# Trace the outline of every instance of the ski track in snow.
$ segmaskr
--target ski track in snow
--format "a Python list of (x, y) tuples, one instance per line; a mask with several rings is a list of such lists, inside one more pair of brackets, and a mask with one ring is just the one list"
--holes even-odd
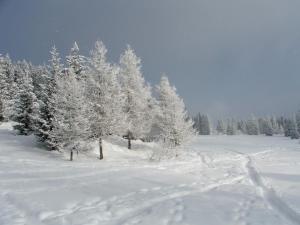
[[(183, 214), (182, 212), (184, 208), (182, 198), (183, 197), (194, 194), (208, 192), (223, 185), (236, 184), (244, 178), (242, 176), (227, 180), (222, 180), (214, 184), (212, 184), (200, 189), (197, 188), (197, 183), (185, 184), (185, 183), (169, 187), (160, 187), (158, 186), (151, 189), (144, 188), (136, 192), (131, 192), (121, 196), (113, 196), (112, 198), (105, 200), (101, 200), (101, 199), (93, 201), (74, 204), (67, 208), (57, 212), (42, 212), (39, 217), (41, 221), (56, 220), (62, 217), (72, 217), (72, 215), (88, 211), (101, 214), (100, 218), (94, 218), (94, 222), (101, 222), (105, 221), (109, 224), (137, 224), (137, 221), (142, 222), (143, 218), (139, 216), (151, 213), (152, 208), (160, 204), (170, 201), (174, 201), (174, 207), (169, 210), (170, 214), (169, 218), (166, 219), (165, 224), (167, 225), (176, 224), (180, 224), (183, 219)], [(154, 197), (149, 199), (149, 194)], [(115, 221), (110, 223), (107, 221)]]
[[(282, 199), (270, 185), (266, 185), (265, 181), (255, 166), (254, 157), (261, 156), (267, 156), (277, 150), (265, 148), (258, 152), (250, 154), (224, 148), (221, 153), (217, 152), (201, 151), (196, 144), (187, 147), (192, 149), (192, 154), (181, 160), (154, 163), (135, 161), (126, 161), (105, 162), (104, 166), (95, 161), (90, 165), (83, 162), (77, 164), (64, 161), (60, 164), (59, 159), (50, 158), (46, 161), (50, 154), (29, 158), (34, 155), (28, 140), (24, 152), (18, 159), (19, 150), (14, 148), (19, 145), (21, 141), (13, 142), (13, 147), (8, 145), (11, 141), (6, 141), (6, 136), (12, 135), (11, 133), (0, 129), (0, 169), (0, 187), (1, 191), (0, 198), (0, 224), (7, 225), (35, 225), (39, 224), (56, 225), (62, 224), (115, 225), (133, 225), (154, 224), (153, 219), (157, 219), (156, 224), (161, 225), (178, 225), (199, 224), (196, 219), (193, 223), (189, 219), (190, 202), (186, 199), (194, 197), (204, 199), (217, 193), (233, 194), (236, 187), (238, 192), (236, 200), (231, 194), (232, 208), (226, 209), (228, 213), (226, 224), (245, 225), (251, 225), (258, 210), (262, 210), (273, 219), (280, 216), (279, 224), (300, 224), (300, 215)], [(59, 190), (69, 193), (72, 199), (62, 200), (59, 208), (47, 206), (48, 202), (39, 201), (39, 196), (44, 196), (48, 193), (52, 194), (55, 198), (56, 205), (60, 195)], [(130, 182), (141, 182), (137, 187), (129, 185), (124, 191), (109, 192), (98, 196), (95, 191), (90, 195), (84, 188), (98, 187), (100, 194), (102, 185), (106, 188), (122, 188), (114, 185), (130, 184)], [(200, 210), (204, 210), (208, 207), (225, 207), (212, 202)], [(5, 143), (9, 147), (2, 151), (1, 142)], [(80, 198), (76, 199), (76, 194), (84, 193)], [(118, 177), (112, 182), (109, 177)], [(156, 176), (162, 176), (157, 181)], [(220, 225), (211, 222), (209, 224)], [(34, 200), (31, 203), (31, 196)], [(165, 178), (167, 182), (162, 182)], [(74, 189), (75, 194), (71, 194)], [(184, 179), (187, 175), (188, 179)]]
[[(253, 160), (249, 154), (245, 154), (238, 151), (229, 150), (227, 151), (233, 152), (241, 156), (244, 162), (244, 167), (252, 184), (256, 188), (263, 199), (270, 205), (272, 209), (276, 210), (282, 217), (293, 224), (298, 225), (300, 224), (300, 214), (294, 210), (281, 199), (277, 194), (275, 190), (271, 187), (266, 186), (261, 176), (258, 171), (254, 166)], [(242, 204), (243, 212), (239, 214), (238, 219), (245, 216), (245, 209), (248, 210), (250, 205), (254, 202), (254, 200), (250, 200), (243, 204)], [(251, 155), (255, 156), (272, 152), (272, 150), (268, 150), (255, 153)]]
[(250, 178), (253, 184), (259, 191), (259, 192), (265, 200), (269, 203), (272, 208), (276, 210), (279, 214), (294, 224), (300, 225), (300, 214), (295, 211), (290, 207), (276, 194), (275, 190), (271, 187), (267, 187), (264, 183), (261, 176), (260, 175), (253, 165), (252, 158), (248, 155), (247, 157), (246, 155), (247, 162), (245, 166), (248, 172)]

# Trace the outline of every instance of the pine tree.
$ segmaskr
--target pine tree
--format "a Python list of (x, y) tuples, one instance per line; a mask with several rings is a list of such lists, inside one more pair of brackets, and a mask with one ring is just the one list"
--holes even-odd
[(44, 67), (41, 72), (40, 77), (35, 79), (39, 79), (41, 85), (35, 85), (38, 89), (38, 98), (40, 107), (39, 108), (39, 119), (37, 123), (35, 133), (41, 142), (43, 142), (48, 146), (50, 150), (57, 150), (58, 143), (54, 136), (52, 136), (53, 120), (54, 114), (57, 108), (56, 102), (56, 98), (57, 86), (58, 79), (64, 75), (63, 70), (63, 64), (61, 64), (61, 59), (57, 50), (55, 46), (53, 46), (50, 52), (50, 65), (48, 69)]
[(149, 85), (145, 81), (142, 75), (141, 68), (141, 61), (135, 54), (132, 48), (128, 46), (125, 52), (121, 55), (120, 60), (120, 78), (122, 87), (122, 91), (124, 95), (125, 101), (124, 107), (124, 111), (126, 115), (126, 121), (128, 144), (128, 148), (131, 149), (131, 139), (144, 138), (150, 131), (152, 124), (153, 114), (149, 103), (153, 102), (151, 94), (151, 89)]
[(250, 135), (258, 135), (259, 133), (259, 128), (258, 123), (255, 117), (253, 115), (251, 119), (250, 119), (246, 122), (246, 126), (247, 134)]
[(69, 151), (71, 152), (71, 159), (72, 161), (73, 150), (80, 151), (80, 143), (88, 139), (89, 131), (89, 122), (86, 116), (87, 112), (86, 102), (84, 96), (84, 91), (83, 87), (80, 82), (76, 77), (76, 73), (71, 69), (63, 76), (57, 78), (57, 89), (53, 96), (55, 101), (56, 109), (53, 115), (53, 128), (50, 132), (51, 137), (56, 140), (56, 146), (55, 146), (58, 150)]
[(209, 119), (207, 115), (202, 115), (200, 126), (200, 134), (205, 135), (210, 135), (210, 131), (211, 132)]
[(260, 118), (259, 121), (260, 132), (261, 134), (265, 134), (267, 136), (272, 136), (274, 133), (271, 120), (268, 116), (268, 118)]
[(201, 135), (210, 135), (211, 131), (210, 124), (208, 116), (200, 113), (198, 113), (198, 114), (194, 119), (194, 129)]
[(295, 118), (289, 120), (289, 125), (288, 130), (289, 128), (289, 134), (292, 140), (293, 139), (299, 139), (299, 134), (297, 130), (297, 126)]
[(192, 121), (188, 117), (187, 113), (185, 110), (185, 106), (182, 99), (176, 94), (176, 88), (171, 86), (166, 76), (163, 76), (158, 87), (160, 112), (160, 119), (159, 126), (161, 133), (161, 138), (164, 142), (170, 146), (177, 146), (181, 144), (188, 137), (193, 134)]
[(227, 122), (227, 126), (226, 133), (228, 135), (235, 135), (236, 133), (235, 122), (232, 118), (232, 120), (228, 120)]
[(216, 130), (218, 134), (225, 134), (225, 128), (224, 124), (222, 120), (218, 120), (217, 123)]
[(300, 133), (300, 110), (296, 113), (295, 117), (297, 128), (298, 133)]
[(14, 68), (8, 55), (4, 56), (0, 56), (0, 122), (4, 120), (8, 120), (12, 114), (13, 105), (14, 99), (16, 92), (16, 87), (14, 79)]
[(237, 125), (237, 129), (240, 133), (245, 134), (247, 134), (246, 124), (245, 121), (241, 120), (239, 121), (238, 121)]
[(107, 50), (102, 42), (96, 41), (95, 48), (91, 53), (90, 66), (88, 73), (87, 84), (87, 93), (89, 104), (89, 110), (90, 108), (89, 116), (91, 131), (91, 135), (99, 140), (99, 144), (100, 160), (103, 159), (103, 151), (102, 140), (104, 136), (114, 134), (120, 134), (123, 130), (124, 115), (123, 112), (123, 98), (117, 78), (118, 68), (107, 62), (106, 56)]
[(14, 107), (13, 111), (12, 120), (18, 123), (18, 124), (14, 126), (14, 129), (18, 130), (19, 134), (23, 135), (27, 135), (33, 132), (35, 128), (36, 120), (38, 119), (39, 107), (37, 99), (33, 91), (33, 87), (32, 80), (30, 73), (29, 65), (25, 61), (21, 67), (18, 71), (19, 72), (18, 89), (14, 102)]
[(79, 48), (76, 42), (74, 42), (73, 46), (70, 51), (70, 54), (66, 57), (67, 59), (67, 63), (69, 67), (70, 70), (71, 68), (76, 75), (78, 79), (82, 79), (87, 68), (86, 63), (86, 58), (79, 53)]
[(8, 86), (7, 79), (4, 67), (4, 59), (0, 54), (0, 122), (4, 120), (5, 118), (4, 113), (6, 106), (7, 96), (7, 92), (9, 88)]

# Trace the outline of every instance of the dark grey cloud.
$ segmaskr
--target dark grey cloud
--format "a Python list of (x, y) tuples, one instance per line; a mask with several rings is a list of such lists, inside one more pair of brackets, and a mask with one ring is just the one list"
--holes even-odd
[(215, 116), (237, 116), (254, 113), (260, 114), (271, 113), (277, 114), (293, 112), (299, 108), (300, 60), (300, 2), (296, 0), (189, 0), (185, 1), (179, 0), (116, 0), (112, 1), (88, 0), (30, 0), (22, 1), (14, 0), (6, 1), (0, 0), (0, 53), (8, 52), (15, 59), (27, 58), (36, 63), (47, 62), (49, 47), (55, 43), (64, 56), (75, 40), (86, 55), (97, 38), (101, 39), (108, 46), (110, 59), (116, 62), (127, 43), (131, 44), (143, 61), (143, 70), (147, 79), (153, 84), (158, 82), (161, 72), (166, 72), (184, 98), (188, 108), (193, 113), (200, 110)]

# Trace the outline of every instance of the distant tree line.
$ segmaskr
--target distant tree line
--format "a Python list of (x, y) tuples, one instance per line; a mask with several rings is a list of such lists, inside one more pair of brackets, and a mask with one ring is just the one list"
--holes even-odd
[[(109, 135), (119, 135), (128, 139), (128, 148), (131, 149), (131, 139), (152, 140), (159, 140), (169, 147), (178, 146), (193, 133), (192, 122), (188, 117), (183, 100), (177, 95), (175, 87), (170, 84), (168, 79), (164, 74), (160, 82), (153, 91), (151, 87), (144, 79), (141, 69), (141, 61), (130, 46), (121, 54), (119, 63), (110, 63), (106, 58), (107, 50), (102, 41), (97, 41), (94, 48), (88, 57), (81, 55), (76, 41), (63, 63), (57, 50), (54, 46), (50, 52), (49, 65), (34, 65), (24, 60), (13, 63), (9, 56), (0, 56), (0, 121), (11, 120), (16, 122), (15, 129), (22, 135), (34, 134), (50, 150), (68, 151), (81, 150), (85, 148), (82, 143), (93, 140), (98, 140), (100, 159), (103, 158), (102, 138)], [(152, 96), (155, 91), (157, 98)]]
[(194, 127), (198, 134), (203, 135), (209, 135), (213, 133), (219, 134), (234, 135), (238, 134), (257, 135), (262, 134), (268, 136), (279, 135), (283, 135), (290, 138), (295, 139), (299, 139), (300, 127), (300, 110), (294, 116), (290, 118), (282, 116), (278, 117), (272, 116), (257, 118), (253, 116), (249, 119), (243, 120), (230, 119), (224, 120), (220, 119), (216, 121), (216, 126), (214, 127), (210, 121), (207, 115), (198, 113), (194, 118), (193, 116), (194, 123)]

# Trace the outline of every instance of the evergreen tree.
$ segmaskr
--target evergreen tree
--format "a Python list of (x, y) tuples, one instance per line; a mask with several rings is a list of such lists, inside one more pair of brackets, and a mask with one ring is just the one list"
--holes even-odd
[(89, 131), (89, 122), (87, 118), (87, 113), (86, 102), (84, 96), (84, 91), (79, 80), (77, 80), (75, 72), (71, 69), (64, 75), (66, 76), (58, 77), (57, 82), (57, 89), (53, 96), (55, 101), (56, 109), (53, 115), (53, 128), (50, 132), (51, 137), (56, 140), (56, 146), (55, 146), (58, 150), (71, 151), (71, 159), (72, 161), (73, 150), (79, 151), (80, 143), (88, 139)]
[(14, 77), (14, 68), (8, 55), (4, 56), (6, 57), (0, 55), (0, 122), (4, 120), (8, 120), (12, 114), (13, 105), (14, 99), (16, 92), (16, 87)]
[(291, 119), (290, 119), (288, 123), (288, 128), (289, 132), (288, 132), (290, 137), (292, 138), (290, 139), (299, 139), (299, 134), (297, 130), (297, 126), (295, 118)]
[(30, 73), (29, 67), (27, 63), (23, 63), (22, 68), (17, 72), (21, 73), (19, 77), (18, 84), (19, 82), (18, 89), (14, 102), (14, 107), (13, 111), (12, 120), (18, 123), (18, 124), (14, 126), (14, 129), (18, 130), (19, 134), (23, 135), (27, 135), (33, 132), (35, 128), (36, 120), (38, 119), (39, 107), (37, 99), (33, 91), (32, 79)]
[(69, 67), (69, 69), (72, 69), (75, 74), (76, 74), (78, 79), (83, 78), (81, 77), (85, 75), (84, 74), (87, 68), (86, 64), (86, 60), (85, 57), (79, 54), (79, 48), (76, 42), (74, 42), (73, 46), (70, 51), (70, 54), (66, 57), (67, 59), (67, 63)]
[(176, 88), (171, 86), (166, 76), (163, 76), (158, 87), (160, 112), (160, 117), (159, 126), (161, 133), (161, 139), (169, 146), (178, 146), (188, 137), (193, 134), (192, 121), (188, 117), (187, 113), (185, 110), (185, 106), (182, 99), (176, 94)]
[(246, 123), (242, 120), (241, 120), (237, 122), (237, 129), (240, 133), (245, 134), (247, 134)]
[(235, 122), (232, 118), (232, 120), (228, 120), (227, 122), (227, 126), (226, 133), (228, 135), (235, 135), (236, 133)]
[(149, 85), (145, 81), (142, 75), (141, 68), (141, 60), (135, 54), (132, 48), (128, 46), (125, 52), (121, 55), (120, 60), (120, 78), (122, 87), (122, 91), (125, 99), (124, 110), (126, 116), (126, 120), (128, 144), (128, 148), (131, 149), (131, 139), (144, 138), (150, 131), (153, 123), (152, 120), (154, 115), (151, 109), (151, 102), (153, 102), (151, 94), (151, 89)]
[(250, 119), (246, 122), (246, 126), (247, 134), (250, 135), (258, 135), (259, 133), (259, 128), (258, 123), (255, 117), (253, 115), (251, 119)]
[(300, 132), (300, 110), (296, 113), (295, 118), (296, 124), (297, 126), (297, 130), (299, 134)]
[(225, 128), (224, 124), (222, 120), (218, 120), (217, 123), (216, 130), (218, 134), (224, 134), (225, 132)]
[(63, 70), (63, 64), (61, 63), (61, 59), (57, 50), (55, 46), (53, 46), (50, 52), (50, 61), (49, 59), (50, 64), (49, 69), (43, 68), (41, 72), (41, 76), (35, 79), (39, 79), (40, 84), (35, 86), (38, 88), (38, 97), (40, 105), (39, 114), (39, 119), (37, 124), (37, 128), (35, 131), (36, 136), (39, 137), (40, 141), (45, 143), (51, 150), (57, 150), (58, 143), (56, 139), (55, 141), (55, 136), (52, 135), (53, 126), (53, 120), (54, 114), (57, 109), (56, 100), (57, 85), (58, 79), (64, 75)]
[(4, 68), (4, 58), (0, 56), (0, 122), (4, 120), (5, 117), (4, 116), (5, 113), (4, 113), (6, 106), (7, 96), (7, 92), (9, 87), (8, 86), (6, 74)]
[(265, 118), (260, 118), (259, 122), (260, 126), (260, 133), (265, 134), (267, 136), (272, 136), (274, 133), (271, 120), (270, 118), (263, 119)]
[(107, 51), (103, 43), (98, 40), (95, 45), (95, 49), (91, 52), (90, 67), (88, 72), (87, 85), (87, 93), (89, 104), (89, 116), (91, 131), (91, 137), (99, 139), (99, 145), (100, 159), (103, 159), (103, 151), (102, 140), (104, 136), (114, 134), (120, 134), (124, 130), (123, 125), (124, 120), (123, 107), (124, 96), (123, 98), (117, 78), (118, 68), (107, 62), (106, 55)]
[(198, 114), (194, 119), (194, 129), (201, 135), (210, 135), (211, 131), (209, 119), (207, 115), (202, 114), (198, 113)]

